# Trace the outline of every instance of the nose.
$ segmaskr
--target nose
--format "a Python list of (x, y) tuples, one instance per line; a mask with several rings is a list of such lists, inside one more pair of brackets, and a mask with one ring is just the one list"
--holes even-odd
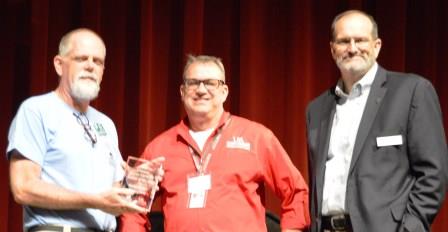
[(94, 66), (95, 65), (92, 57), (90, 57), (86, 60), (85, 69), (89, 70), (93, 70)]
[(353, 39), (351, 39), (349, 44), (347, 48), (349, 52), (352, 52), (353, 53), (358, 51), (358, 46), (357, 48), (356, 41)]
[(196, 90), (198, 92), (207, 92), (207, 88), (205, 86), (204, 82), (201, 81), (198, 86)]

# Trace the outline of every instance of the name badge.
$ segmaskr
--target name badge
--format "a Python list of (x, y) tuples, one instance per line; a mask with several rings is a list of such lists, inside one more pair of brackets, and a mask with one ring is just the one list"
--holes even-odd
[(402, 135), (394, 135), (392, 136), (388, 136), (378, 137), (376, 138), (377, 146), (380, 147), (390, 146), (401, 145), (403, 144), (403, 140)]
[(207, 194), (208, 190), (212, 189), (211, 188), (211, 177), (210, 173), (205, 175), (199, 175), (188, 177), (187, 184), (188, 191), (189, 195), (189, 198), (187, 207), (190, 208), (204, 208), (206, 204)]
[(211, 178), (210, 174), (205, 174), (207, 175), (201, 175), (193, 176), (188, 178), (188, 184), (187, 182), (188, 188), (188, 193), (193, 193), (211, 189)]

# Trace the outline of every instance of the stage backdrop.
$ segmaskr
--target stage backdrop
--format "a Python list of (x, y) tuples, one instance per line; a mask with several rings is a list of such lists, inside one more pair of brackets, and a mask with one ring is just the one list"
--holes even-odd
[[(106, 68), (99, 99), (95, 100), (93, 105), (111, 117), (117, 126), (123, 158), (139, 155), (149, 141), (161, 132), (177, 123), (184, 114), (179, 94), (183, 66), (186, 53), (207, 54), (221, 57), (225, 66), (230, 94), (225, 106), (230, 112), (262, 123), (274, 131), (302, 174), (307, 178), (307, 163), (305, 129), (305, 109), (308, 102), (335, 83), (338, 78), (338, 72), (330, 56), (329, 43), (329, 29), (333, 17), (341, 11), (354, 8), (367, 11), (377, 19), (383, 44), (378, 63), (386, 68), (400, 71), (413, 72), (423, 75), (433, 83), (439, 95), (444, 115), (445, 129), (448, 124), (448, 60), (448, 4), (446, 0), (421, 1), (417, 0), (341, 0), (337, 1), (305, 0), (126, 0), (119, 1), (107, 0), (1, 0), (0, 5), (0, 24), (2, 31), (0, 38), (0, 99), (1, 103), (0, 138), (0, 148), (6, 149), (8, 127), (20, 103), (28, 97), (53, 90), (59, 82), (52, 63), (61, 36), (69, 30), (80, 27), (88, 27), (98, 32), (104, 39), (107, 46)], [(8, 162), (3, 155), (0, 160), (0, 232), (21, 231), (21, 208), (16, 204), (11, 196), (8, 183)], [(448, 227), (448, 208), (446, 203), (433, 226), (433, 231), (445, 232)], [(269, 191), (266, 196), (266, 206), (273, 211), (279, 213), (279, 202)]]

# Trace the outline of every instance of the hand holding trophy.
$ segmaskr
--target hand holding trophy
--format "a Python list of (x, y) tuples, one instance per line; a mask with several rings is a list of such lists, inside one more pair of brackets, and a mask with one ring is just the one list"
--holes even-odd
[(135, 191), (130, 200), (134, 202), (139, 206), (145, 208), (149, 211), (151, 209), (155, 194), (158, 189), (158, 183), (162, 180), (163, 176), (163, 169), (162, 164), (164, 160), (164, 157), (160, 157), (150, 160), (129, 156), (127, 161), (126, 174), (125, 178), (123, 182), (124, 187), (129, 188)]

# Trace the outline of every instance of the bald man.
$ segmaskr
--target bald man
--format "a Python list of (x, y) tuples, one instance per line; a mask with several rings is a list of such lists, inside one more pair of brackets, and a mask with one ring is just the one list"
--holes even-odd
[(116, 225), (115, 216), (125, 212), (146, 213), (145, 209), (139, 207), (126, 199), (133, 191), (119, 187), (123, 173), (116, 129), (110, 118), (89, 105), (90, 101), (97, 97), (104, 72), (106, 49), (103, 40), (93, 31), (86, 29), (77, 29), (65, 35), (61, 40), (59, 47), (59, 54), (54, 57), (54, 66), (59, 78), (59, 84), (55, 91), (45, 94), (29, 98), (22, 103), (11, 125), (8, 138), (7, 157), (10, 162), (10, 179), (11, 189), (16, 201), (23, 205), (24, 221), (24, 231), (32, 232), (41, 231), (115, 231)]

